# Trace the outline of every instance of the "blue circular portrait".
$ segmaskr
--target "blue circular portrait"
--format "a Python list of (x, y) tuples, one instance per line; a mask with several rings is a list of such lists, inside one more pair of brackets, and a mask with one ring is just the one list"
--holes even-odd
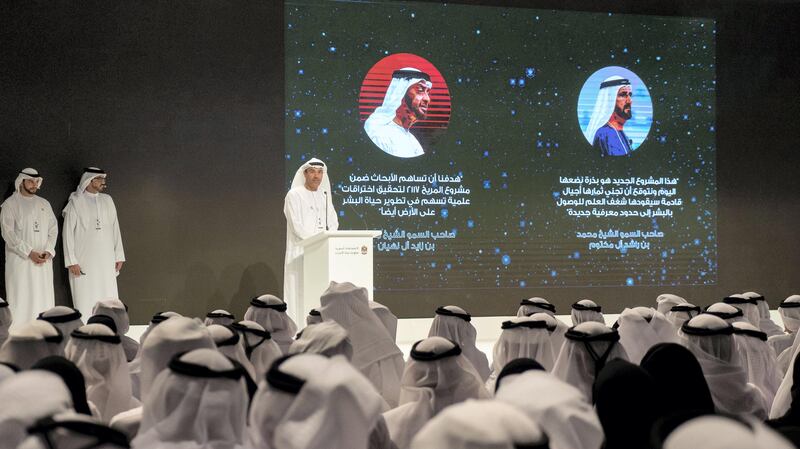
[(592, 74), (583, 85), (578, 99), (577, 114), (580, 128), (586, 140), (600, 156), (632, 156), (645, 140), (651, 127), (653, 119), (653, 107), (649, 92), (643, 81), (633, 72), (623, 67), (609, 66), (601, 69)]

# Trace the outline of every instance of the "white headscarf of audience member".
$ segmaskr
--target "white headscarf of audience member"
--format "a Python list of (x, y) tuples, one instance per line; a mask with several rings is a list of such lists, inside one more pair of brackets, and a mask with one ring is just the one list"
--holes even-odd
[(764, 395), (768, 406), (772, 404), (776, 393), (782, 381), (782, 377), (778, 370), (776, 356), (773, 350), (767, 343), (767, 335), (755, 326), (749, 323), (738, 322), (732, 324), (734, 331), (734, 337), (743, 365), (747, 372), (748, 382), (759, 388)]
[(470, 399), (483, 399), (491, 397), (483, 386), (483, 382), (471, 363), (461, 353), (460, 347), (455, 343), (442, 337), (429, 337), (415, 343), (412, 347), (409, 360), (404, 371), (400, 396), (400, 406), (384, 414), (391, 438), (400, 449), (407, 448), (413, 437), (426, 422), (446, 407)]
[(177, 355), (169, 362), (169, 367), (157, 376), (150, 393), (144, 401), (142, 423), (138, 434), (132, 442), (132, 448), (151, 449), (165, 448), (176, 449), (239, 449), (244, 447), (244, 435), (247, 423), (248, 395), (244, 379), (245, 371), (242, 366), (213, 349), (201, 348)]
[(39, 360), (50, 355), (63, 355), (62, 349), (63, 335), (53, 325), (44, 321), (34, 320), (18, 326), (9, 332), (9, 337), (0, 349), (0, 362), (4, 362), (23, 370), (28, 369)]
[(463, 403), (454, 405), (444, 410), (425, 425), (412, 441), (411, 449), (445, 448), (450, 449), (513, 449), (522, 447), (532, 449), (549, 449), (548, 439), (540, 427), (521, 411), (515, 407), (500, 401), (480, 400), (470, 400)]
[(437, 308), (435, 314), (428, 336), (438, 336), (446, 338), (455, 342), (461, 347), (462, 353), (472, 364), (481, 377), (482, 380), (486, 381), (491, 373), (486, 355), (476, 347), (477, 332), (475, 328), (471, 323), (471, 315), (461, 308), (461, 307), (450, 305)]
[(758, 309), (757, 301), (740, 294), (733, 294), (723, 298), (723, 302), (726, 304), (732, 305), (742, 310), (745, 320), (758, 328), (760, 321), (760, 313)]
[(689, 303), (683, 303), (685, 304), (674, 305), (666, 315), (667, 319), (671, 322), (676, 331), (680, 329), (685, 322), (701, 313), (702, 311), (700, 307)]
[(306, 326), (309, 326), (314, 324), (318, 324), (322, 322), (322, 318), (320, 313), (317, 309), (313, 308), (312, 308), (306, 317)]
[(630, 362), (638, 365), (643, 357), (652, 346), (661, 343), (674, 343), (678, 341), (676, 330), (664, 315), (652, 308), (646, 307), (636, 307), (632, 308), (624, 308), (617, 322), (621, 345), (624, 347)]
[(552, 349), (551, 334), (556, 329), (555, 318), (547, 314), (541, 313), (536, 313), (530, 316), (516, 317), (502, 323), (502, 332), (494, 346), (492, 368), (492, 372), (486, 384), (486, 389), (492, 393), (495, 389), (495, 383), (500, 373), (507, 364), (513, 360), (522, 358), (533, 359), (539, 363), (547, 372), (552, 371), (555, 361), (555, 356)]
[(391, 311), (388, 307), (375, 301), (369, 301), (370, 308), (380, 320), (386, 328), (393, 341), (396, 341), (398, 319)]
[(265, 376), (260, 379), (258, 389), (252, 401), (249, 418), (249, 426), (247, 432), (247, 445), (249, 449), (276, 449), (275, 437), (281, 423), (307, 379), (317, 373), (326, 362), (325, 357), (317, 354), (306, 354), (291, 356), (283, 356), (275, 360)]
[(605, 321), (602, 312), (602, 308), (593, 301), (588, 299), (582, 299), (571, 305), (571, 315), (573, 326), (586, 322), (597, 322), (605, 325)]
[(3, 448), (16, 448), (27, 436), (27, 429), (39, 420), (70, 409), (72, 405), (71, 393), (62, 379), (54, 373), (41, 370), (32, 370), (19, 373), (0, 383), (0, 439), (0, 443)]
[[(790, 295), (779, 306), (779, 311), (783, 321), (786, 332), (793, 333), (797, 333), (800, 326), (800, 310), (796, 310), (800, 308), (800, 295)], [(785, 309), (782, 312), (781, 309)]]
[[(792, 393), (796, 360), (800, 351), (800, 341), (796, 337), (792, 346), (783, 351), (778, 358), (778, 364), (783, 370), (786, 365), (785, 371), (786, 373), (777, 392), (769, 413), (769, 418), (772, 419), (783, 417), (791, 407), (793, 398)], [(795, 309), (795, 306), (789, 304), (800, 304), (800, 295), (792, 295), (781, 304), (788, 309)], [(795, 335), (800, 335), (796, 331)]]
[(214, 342), (217, 347), (218, 351), (227, 357), (234, 360), (244, 367), (251, 379), (255, 382), (256, 378), (255, 369), (247, 357), (244, 347), (240, 343), (241, 337), (238, 331), (231, 326), (216, 324), (207, 325), (207, 326)]
[(9, 330), (12, 323), (13, 319), (12, 313), (8, 303), (2, 298), (0, 298), (0, 348), (9, 335)]
[(786, 333), (769, 337), (768, 342), (774, 349), (778, 357), (779, 366), (781, 366), (782, 372), (786, 371), (791, 360), (789, 360), (793, 351), (784, 354), (784, 352), (793, 347), (794, 342), (800, 326), (800, 295), (791, 295), (781, 302), (778, 308)]
[(64, 338), (62, 344), (62, 351), (71, 337), (71, 332), (85, 324), (81, 319), (81, 313), (76, 309), (65, 306), (55, 306), (39, 314), (37, 319), (48, 322), (57, 328), (61, 333)]
[(556, 307), (544, 298), (538, 297), (534, 297), (521, 300), (516, 316), (530, 316), (536, 313), (545, 313), (556, 318), (556, 330), (551, 333), (551, 338), (554, 356), (557, 356), (565, 340), (564, 334), (566, 333), (570, 326), (556, 317)]
[(665, 315), (671, 310), (673, 306), (684, 304), (688, 304), (688, 301), (682, 297), (672, 294), (666, 293), (659, 295), (656, 299), (657, 306), (656, 309), (657, 311)]
[(426, 388), (434, 390), (432, 400), (434, 414), (450, 405), (470, 399), (480, 399), (489, 397), (477, 372), (472, 365), (463, 355), (460, 347), (453, 341), (440, 337), (429, 337), (415, 343), (412, 347), (409, 360), (404, 370), (400, 395), (400, 404), (416, 401), (419, 397), (419, 390)]
[(152, 316), (148, 326), (142, 334), (139, 339), (140, 347), (138, 355), (137, 353), (137, 358), (141, 357), (142, 346), (146, 340), (147, 337), (152, 330), (154, 328), (168, 319), (174, 317), (181, 317), (182, 315), (176, 312), (170, 311), (163, 312), (158, 312)]
[(106, 326), (99, 324), (88, 324), (72, 332), (71, 339), (66, 348), (66, 358), (74, 363), (79, 368), (85, 379), (87, 391), (87, 399), (96, 406), (100, 414), (100, 418), (107, 422), (116, 414), (129, 410), (138, 406), (139, 402), (132, 397), (131, 381), (120, 337)]
[(731, 414), (750, 414), (761, 419), (766, 418), (767, 406), (765, 397), (755, 385), (748, 383), (747, 372), (741, 361), (733, 336), (733, 327), (717, 316), (704, 313), (686, 322), (679, 333), (685, 340), (687, 348), (694, 354), (700, 364), (712, 395), (716, 407), (719, 412)]
[(319, 309), (324, 321), (335, 321), (347, 331), (353, 348), (352, 364), (370, 380), (385, 400), (392, 406), (397, 405), (400, 386), (400, 380), (403, 370), (403, 355), (381, 321), (369, 307), (367, 290), (348, 282), (340, 283), (332, 282), (320, 298), (321, 305)]
[(495, 395), (495, 399), (516, 406), (535, 422), (541, 426), (550, 439), (550, 449), (598, 449), (602, 444), (604, 436), (601, 424), (593, 408), (586, 400), (584, 394), (572, 386), (543, 371), (531, 370), (518, 375), (508, 376), (503, 380)]
[(383, 401), (366, 378), (360, 373), (342, 356), (328, 358), (317, 354), (303, 353), (277, 359), (259, 386), (251, 407), (248, 437), (249, 448), (257, 449), (320, 449), (339, 448), (366, 449), (370, 431), (376, 424)]
[(103, 449), (126, 449), (130, 448), (127, 436), (120, 432), (104, 425), (99, 420), (86, 415), (67, 411), (41, 421), (28, 429), (29, 436), (16, 449), (71, 449), (80, 448)]
[(353, 355), (353, 348), (346, 330), (334, 321), (327, 321), (319, 324), (310, 326), (304, 329), (299, 335), (298, 339), (293, 342), (289, 349), (289, 354), (310, 353), (319, 354), (328, 357), (332, 357), (336, 355), (342, 355), (350, 361)]
[(278, 345), (281, 349), (282, 353), (286, 354), (297, 332), (297, 325), (286, 312), (287, 308), (287, 304), (279, 298), (273, 295), (265, 294), (251, 300), (248, 308), (244, 316), (244, 320), (253, 321), (262, 326), (266, 331), (270, 332), (272, 338)]
[(791, 449), (795, 446), (779, 434), (761, 423), (740, 421), (732, 418), (716, 415), (704, 415), (683, 423), (670, 433), (664, 442), (663, 449)]
[(141, 388), (140, 384), (142, 349), (147, 337), (154, 327), (172, 317), (181, 315), (175, 312), (168, 311), (166, 312), (159, 312), (153, 315), (148, 326), (139, 338), (139, 347), (135, 358), (129, 362), (129, 368), (132, 384), (132, 390), (134, 398), (141, 398)]
[(170, 360), (176, 354), (199, 348), (216, 348), (208, 329), (199, 320), (180, 316), (170, 318), (153, 328), (143, 345), (142, 350), (141, 373), (141, 385), (142, 401), (146, 400), (150, 388), (157, 375), (168, 366)]
[(717, 302), (707, 307), (705, 313), (718, 317), (729, 323), (747, 321), (742, 310), (738, 307), (721, 302)]
[(628, 360), (627, 353), (619, 342), (620, 337), (617, 331), (597, 322), (589, 321), (580, 324), (571, 328), (565, 335), (567, 339), (557, 358), (552, 372), (558, 378), (577, 388), (584, 394), (587, 400), (592, 401), (592, 387), (597, 374), (608, 361), (619, 358)]
[(113, 319), (117, 329), (117, 333), (121, 338), (122, 346), (126, 356), (126, 361), (132, 361), (137, 355), (139, 348), (139, 342), (126, 335), (130, 328), (130, 324), (127, 306), (119, 299), (109, 298), (98, 301), (93, 308), (92, 315), (107, 315)]
[(253, 321), (243, 320), (230, 325), (239, 332), (241, 338), (240, 342), (250, 362), (253, 366), (255, 370), (255, 377), (252, 379), (257, 383), (264, 376), (273, 362), (282, 355), (281, 348), (271, 339), (271, 334), (260, 325)]
[(231, 313), (225, 310), (221, 309), (217, 309), (207, 313), (204, 322), (206, 326), (213, 324), (224, 325), (232, 325), (235, 321), (235, 316)]
[(757, 325), (761, 331), (766, 333), (768, 337), (776, 335), (782, 335), (783, 331), (772, 319), (770, 313), (769, 304), (764, 296), (756, 292), (750, 291), (741, 294), (746, 298), (752, 299), (756, 300), (759, 313), (760, 321), (759, 325)]

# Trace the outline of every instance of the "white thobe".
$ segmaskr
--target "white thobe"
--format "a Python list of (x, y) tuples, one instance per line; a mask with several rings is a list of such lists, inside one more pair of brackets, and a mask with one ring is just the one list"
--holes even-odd
[(3, 203), (0, 218), (2, 225), (2, 236), (5, 242), (5, 278), (7, 298), (15, 324), (23, 324), (36, 318), (37, 314), (54, 306), (53, 264), (51, 258), (42, 264), (37, 265), (29, 257), (30, 251), (47, 252), (55, 256), (55, 247), (58, 231), (57, 221), (49, 203), (41, 197), (36, 196), (28, 197), (15, 193)]
[[(296, 308), (303, 296), (303, 249), (299, 242), (326, 230), (326, 197), (321, 190), (311, 191), (302, 186), (290, 190), (285, 197), (284, 212), (287, 222), (287, 233), (284, 278), (284, 300), (292, 310), (297, 310)], [(338, 217), (331, 203), (327, 205), (327, 225), (329, 230), (338, 230)]]
[(398, 157), (406, 158), (417, 157), (425, 153), (417, 139), (410, 131), (392, 121), (378, 128), (375, 128), (369, 136), (375, 145), (388, 154)]
[(116, 279), (115, 262), (125, 261), (124, 253), (115, 205), (110, 195), (84, 192), (73, 196), (64, 210), (64, 222), (63, 235), (65, 266), (80, 265), (83, 274), (77, 277), (69, 272), (69, 279), (74, 306), (85, 316), (91, 316), (93, 307), (98, 300), (109, 298), (119, 298)]

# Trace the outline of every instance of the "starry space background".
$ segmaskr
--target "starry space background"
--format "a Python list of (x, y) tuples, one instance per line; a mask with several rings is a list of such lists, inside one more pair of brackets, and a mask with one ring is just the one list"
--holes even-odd
[[(303, 159), (320, 156), (328, 164), (334, 187), (334, 202), (340, 215), (340, 229), (400, 229), (456, 232), (456, 239), (436, 242), (436, 252), (375, 252), (376, 300), (420, 305), (443, 303), (446, 299), (474, 295), (503, 299), (533, 296), (543, 288), (713, 285), (717, 278), (715, 136), (715, 21), (704, 19), (394, 2), (352, 2), (292, 1), (285, 4), (286, 110), (286, 186)], [(422, 158), (398, 159), (381, 152), (366, 137), (358, 113), (358, 93), (366, 73), (380, 58), (403, 52), (416, 54), (432, 62), (446, 79), (453, 103), (449, 126)], [(582, 136), (576, 110), (580, 90), (590, 75), (606, 66), (622, 66), (636, 73), (646, 85), (654, 107), (651, 130), (632, 158), (599, 158)], [(679, 177), (677, 190), (684, 203), (671, 219), (576, 219), (555, 206), (560, 176), (635, 177)], [(438, 210), (435, 218), (386, 218), (366, 206), (342, 206), (340, 189), (351, 173), (461, 174), (472, 205)], [(665, 232), (649, 250), (588, 250), (586, 242), (576, 238), (576, 231), (595, 231), (610, 228)]]

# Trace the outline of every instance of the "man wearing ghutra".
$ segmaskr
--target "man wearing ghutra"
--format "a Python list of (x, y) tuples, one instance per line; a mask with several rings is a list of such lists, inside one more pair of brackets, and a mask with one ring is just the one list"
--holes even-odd
[(588, 127), (584, 130), (584, 134), (588, 141), (592, 143), (593, 148), (600, 151), (601, 156), (624, 156), (632, 153), (632, 142), (626, 135), (623, 128), (627, 120), (631, 119), (632, 93), (630, 80), (615, 75), (605, 79), (600, 85), (599, 91)]
[(57, 222), (49, 202), (35, 194), (41, 187), (43, 179), (35, 169), (25, 168), (18, 175), (15, 181), (15, 191), (0, 207), (0, 220), (2, 228), (2, 236), (5, 242), (5, 280), (7, 299), (15, 322), (22, 324), (35, 318), (38, 312), (54, 306), (54, 292), (52, 264), (58, 231)]
[(62, 212), (64, 217), (63, 234), (65, 265), (69, 272), (69, 279), (74, 306), (85, 316), (91, 316), (93, 307), (97, 301), (108, 298), (119, 298), (116, 277), (121, 269), (125, 258), (115, 204), (109, 195), (102, 193), (106, 187), (106, 173), (99, 168), (91, 167), (85, 169), (76, 191), (71, 194), (67, 205)]
[(332, 203), (331, 192), (331, 186), (325, 163), (316, 158), (312, 158), (303, 164), (296, 172), (290, 190), (285, 197), (284, 212), (287, 222), (285, 266), (284, 273), (284, 302), (290, 305), (293, 311), (297, 311), (298, 305), (303, 296), (303, 248), (300, 244), (301, 241), (325, 230), (337, 230), (339, 225), (337, 215)]
[(393, 71), (391, 82), (388, 87), (381, 106), (377, 107), (364, 124), (364, 128), (371, 141), (383, 151), (396, 157), (409, 158), (423, 155), (424, 151), (417, 139), (409, 130), (418, 121), (426, 117), (430, 101), (430, 92), (432, 85), (429, 75), (415, 68), (408, 67)]

